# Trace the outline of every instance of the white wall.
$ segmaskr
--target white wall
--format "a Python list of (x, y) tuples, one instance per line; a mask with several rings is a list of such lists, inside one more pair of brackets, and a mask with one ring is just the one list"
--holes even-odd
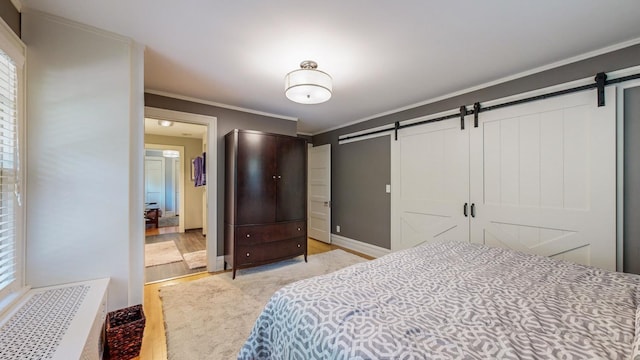
[(141, 178), (136, 175), (141, 162), (143, 147), (142, 127), (143, 97), (141, 48), (128, 39), (102, 31), (36, 12), (25, 10), (22, 15), (22, 37), (28, 48), (27, 79), (28, 102), (27, 115), (27, 228), (26, 271), (27, 284), (36, 287), (110, 276), (109, 309), (115, 309), (142, 302), (142, 260), (143, 245), (132, 241), (143, 233)]

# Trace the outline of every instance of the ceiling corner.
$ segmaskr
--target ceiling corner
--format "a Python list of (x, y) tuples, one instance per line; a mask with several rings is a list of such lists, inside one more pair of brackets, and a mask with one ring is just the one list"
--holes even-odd
[(10, 0), (12, 4), (13, 4), (17, 11), (21, 13), (22, 11), (23, 5), (22, 0)]

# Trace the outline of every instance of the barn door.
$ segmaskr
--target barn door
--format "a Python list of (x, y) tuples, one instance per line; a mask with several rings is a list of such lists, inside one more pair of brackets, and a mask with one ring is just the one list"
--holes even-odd
[(480, 115), (479, 128), (470, 128), (470, 165), (471, 193), (470, 202), (474, 204), (474, 216), (471, 220), (471, 241), (488, 245), (503, 247), (599, 267), (615, 271), (616, 247), (615, 219), (616, 179), (615, 87), (606, 88), (607, 106), (597, 108), (596, 91), (587, 91), (487, 112)]
[(464, 204), (468, 202), (469, 192), (469, 132), (461, 130), (459, 118), (403, 129), (399, 132), (397, 141), (392, 140), (392, 229), (391, 250), (395, 251), (411, 247), (422, 243), (443, 240), (469, 241), (469, 220), (464, 214)]

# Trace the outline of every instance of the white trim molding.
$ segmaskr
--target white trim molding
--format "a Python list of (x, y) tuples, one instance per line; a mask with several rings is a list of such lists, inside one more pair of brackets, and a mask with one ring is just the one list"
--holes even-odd
[(391, 250), (387, 249), (374, 245), (366, 243), (334, 234), (331, 234), (331, 243), (335, 245), (359, 252), (366, 255), (378, 258), (391, 253)]
[(224, 256), (217, 256), (215, 264), (215, 271), (220, 271), (224, 270)]
[(640, 38), (635, 38), (630, 40), (595, 50), (572, 57), (508, 76), (464, 89), (405, 106), (379, 113), (363, 118), (313, 133), (313, 136), (326, 133), (367, 121), (411, 109), (430, 104), (490, 87), (529, 76), (566, 65), (584, 60), (640, 44)]
[(188, 96), (181, 95), (168, 92), (150, 89), (145, 89), (145, 93), (177, 99), (202, 104), (248, 113), (287, 120), (294, 121), (298, 121), (298, 118), (275, 114), (259, 111), (251, 109), (234, 106), (210, 101)]
[[(616, 266), (616, 271), (623, 272), (624, 268), (624, 195), (625, 190), (624, 185), (624, 129), (625, 125), (624, 118), (624, 93), (626, 89), (640, 87), (640, 80), (635, 80), (626, 82), (617, 85), (618, 94), (617, 99), (616, 119), (617, 125), (617, 179), (616, 183), (617, 187), (617, 199), (616, 206), (617, 214), (616, 231), (617, 235), (616, 242), (617, 249)], [(638, 70), (637, 67), (632, 70)], [(628, 74), (620, 74), (623, 76)]]
[(23, 5), (21, 0), (10, 0), (13, 5), (20, 14), (22, 11)]
[[(203, 125), (207, 126), (206, 142), (207, 144), (207, 169), (217, 169), (217, 117), (157, 108), (145, 106), (145, 117), (161, 120), (169, 120), (189, 123)], [(207, 231), (211, 234), (217, 234), (217, 194), (217, 182), (216, 171), (207, 172), (207, 204), (212, 204), (207, 206)], [(207, 271), (212, 272), (218, 267), (217, 241), (217, 236), (206, 236), (207, 263)]]

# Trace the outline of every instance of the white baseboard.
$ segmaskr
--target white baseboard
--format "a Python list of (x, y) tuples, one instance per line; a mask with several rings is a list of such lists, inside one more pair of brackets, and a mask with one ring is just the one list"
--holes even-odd
[(214, 271), (219, 271), (223, 270), (224, 266), (224, 256), (217, 256), (215, 263), (215, 266)]
[(359, 241), (348, 238), (334, 234), (331, 234), (331, 240), (332, 244), (339, 246), (371, 256), (375, 258), (378, 258), (385, 255), (390, 253), (391, 250)]

